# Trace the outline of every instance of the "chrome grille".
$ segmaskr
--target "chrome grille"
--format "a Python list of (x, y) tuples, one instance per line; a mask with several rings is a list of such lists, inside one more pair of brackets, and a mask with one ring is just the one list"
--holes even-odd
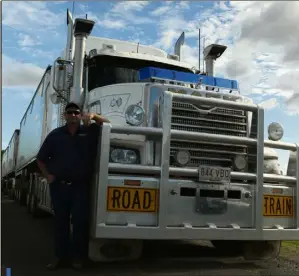
[[(205, 106), (196, 106), (193, 104), (173, 102), (172, 109), (172, 117), (171, 128), (175, 130), (180, 130), (184, 131), (226, 135), (242, 137), (247, 137), (247, 117), (245, 111), (221, 108), (213, 109), (210, 113), (198, 111), (212, 108)], [(174, 154), (180, 149), (188, 150), (191, 156), (191, 160), (187, 167), (196, 167), (200, 165), (207, 165), (216, 166), (231, 167), (233, 158), (238, 154), (242, 155), (247, 155), (247, 147), (243, 145), (224, 144), (205, 142), (192, 142), (181, 140), (176, 140), (172, 139), (170, 152), (171, 158), (170, 162), (172, 166), (175, 166)]]

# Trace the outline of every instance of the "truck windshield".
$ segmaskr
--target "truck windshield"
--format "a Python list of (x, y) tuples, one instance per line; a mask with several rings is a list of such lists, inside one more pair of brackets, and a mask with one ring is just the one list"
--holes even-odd
[(130, 83), (139, 81), (139, 77), (138, 72), (140, 68), (147, 67), (157, 67), (165, 69), (175, 70), (183, 72), (191, 72), (187, 69), (170, 65), (162, 63), (158, 63), (153, 61), (141, 60), (110, 56), (106, 56), (97, 56), (89, 60), (88, 64), (89, 68), (88, 79), (88, 92), (95, 88), (114, 84), (123, 83)]

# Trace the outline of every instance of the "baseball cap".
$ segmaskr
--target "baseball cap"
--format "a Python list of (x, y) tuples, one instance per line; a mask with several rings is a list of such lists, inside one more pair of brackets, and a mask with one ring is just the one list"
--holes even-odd
[(75, 108), (80, 110), (81, 112), (82, 109), (79, 104), (78, 104), (74, 102), (70, 102), (66, 105), (65, 110), (65, 111), (70, 108)]

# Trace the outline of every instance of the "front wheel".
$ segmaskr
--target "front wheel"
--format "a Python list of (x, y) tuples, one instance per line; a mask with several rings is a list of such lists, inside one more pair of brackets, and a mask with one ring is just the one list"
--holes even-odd
[(244, 241), (243, 251), (243, 255), (246, 260), (262, 260), (273, 259), (278, 257), (280, 253), (281, 243), (281, 241), (246, 241), (245, 243)]

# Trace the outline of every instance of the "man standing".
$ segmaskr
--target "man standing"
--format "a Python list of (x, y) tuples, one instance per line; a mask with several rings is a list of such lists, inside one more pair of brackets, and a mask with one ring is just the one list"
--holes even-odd
[[(52, 263), (47, 265), (47, 268), (52, 270), (64, 266), (70, 257), (72, 258), (72, 267), (75, 269), (81, 269), (88, 258), (89, 229), (89, 195), (90, 183), (94, 167), (98, 138), (100, 134), (100, 125), (104, 122), (110, 122), (99, 114), (83, 114), (81, 108), (75, 103), (68, 103), (65, 109), (65, 113), (66, 125), (53, 130), (46, 138), (40, 149), (37, 158), (38, 166), (48, 181), (51, 199), (53, 205), (55, 226), (54, 234), (56, 259)], [(72, 256), (69, 256), (70, 214), (72, 217), (73, 230), (72, 249)], [(92, 119), (97, 123), (90, 123)], [(84, 124), (80, 125), (82, 119)]]

